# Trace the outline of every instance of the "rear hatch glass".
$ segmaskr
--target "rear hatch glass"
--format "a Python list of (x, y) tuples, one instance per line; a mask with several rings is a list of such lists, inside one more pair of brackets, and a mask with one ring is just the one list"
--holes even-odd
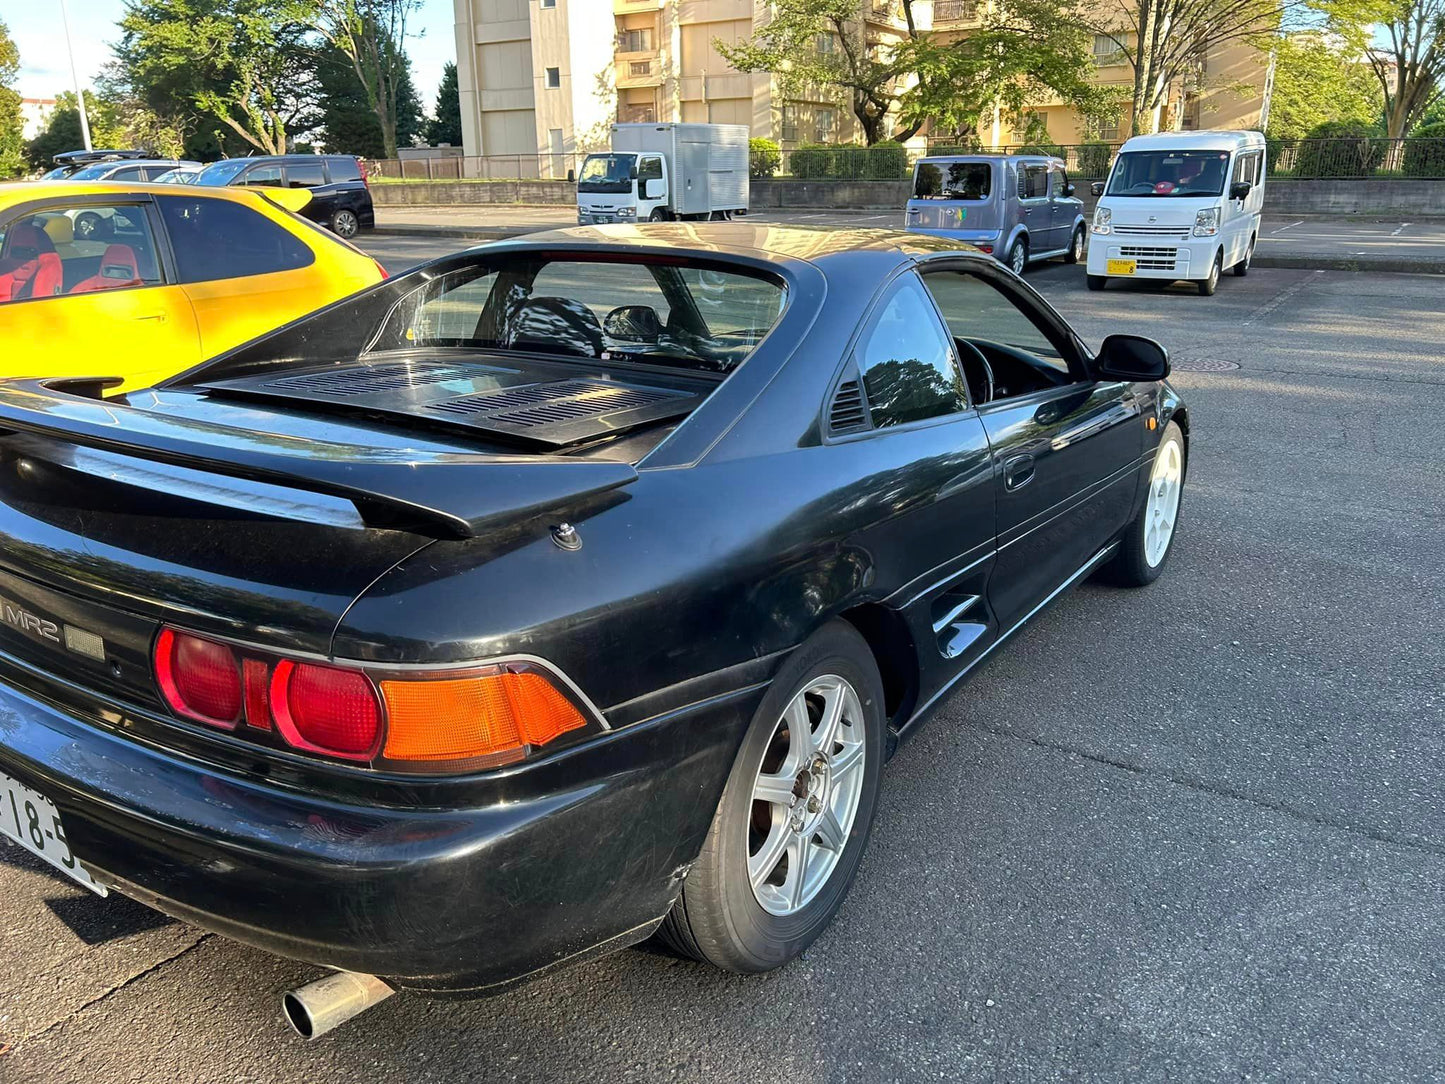
[(971, 230), (997, 230), (1000, 183), (996, 176), (998, 163), (986, 160), (924, 159), (915, 168), (909, 225), (916, 227)]

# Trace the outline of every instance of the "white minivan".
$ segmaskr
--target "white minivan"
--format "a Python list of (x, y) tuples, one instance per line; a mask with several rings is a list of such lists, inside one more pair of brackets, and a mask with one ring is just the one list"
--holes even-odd
[(1105, 182), (1096, 182), (1091, 189), (1099, 199), (1093, 215), (1087, 262), (1087, 287), (1101, 291), (1111, 277), (1195, 281), (1201, 294), (1212, 296), (1225, 269), (1246, 275), (1257, 241), (1264, 194), (1265, 136), (1255, 131), (1182, 131), (1130, 138), (1122, 147)]

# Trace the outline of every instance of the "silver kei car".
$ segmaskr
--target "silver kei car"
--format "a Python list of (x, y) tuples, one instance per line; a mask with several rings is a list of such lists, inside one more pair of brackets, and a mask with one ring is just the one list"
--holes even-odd
[(955, 239), (976, 246), (1021, 274), (1029, 262), (1061, 256), (1067, 263), (1077, 263), (1084, 258), (1087, 230), (1082, 201), (1075, 197), (1062, 160), (1044, 155), (978, 154), (921, 158), (916, 164), (905, 219), (906, 230)]

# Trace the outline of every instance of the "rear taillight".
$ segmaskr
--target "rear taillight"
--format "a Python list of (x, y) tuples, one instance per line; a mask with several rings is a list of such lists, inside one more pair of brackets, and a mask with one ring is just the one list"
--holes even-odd
[(335, 667), (282, 660), (275, 666), (270, 688), (270, 701), (277, 728), (289, 744), (296, 748), (352, 760), (371, 760), (377, 750), (382, 733), (382, 712), (372, 683), (364, 673)]
[(439, 772), (492, 767), (521, 760), (569, 734), (579, 736), (604, 729), (604, 724), (567, 683), (541, 664), (522, 660), (459, 668), (411, 668), (400, 671), (297, 660), (164, 627), (155, 642), (155, 675), (165, 701), (177, 716), (234, 731), (250, 740), (401, 771)]
[(383, 265), (378, 260), (372, 260), (375, 266), (381, 275), (382, 279), (386, 279), (389, 278), (389, 273)]
[(364, 159), (358, 158), (356, 160), (362, 183), (369, 189), (369, 175), (367, 165)]
[(227, 644), (164, 628), (156, 641), (155, 668), (158, 685), (169, 707), (178, 715), (215, 726), (230, 728), (236, 725), (242, 711), (242, 685), (240, 664), (234, 650)]

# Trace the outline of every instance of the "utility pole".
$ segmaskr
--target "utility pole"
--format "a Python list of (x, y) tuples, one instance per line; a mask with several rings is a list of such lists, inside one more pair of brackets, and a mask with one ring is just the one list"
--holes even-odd
[(83, 89), (80, 82), (76, 65), (66, 4), (66, 0), (60, 0), (60, 6), (65, 33), (74, 87), (77, 99), (84, 149), (88, 151), (93, 150)]

